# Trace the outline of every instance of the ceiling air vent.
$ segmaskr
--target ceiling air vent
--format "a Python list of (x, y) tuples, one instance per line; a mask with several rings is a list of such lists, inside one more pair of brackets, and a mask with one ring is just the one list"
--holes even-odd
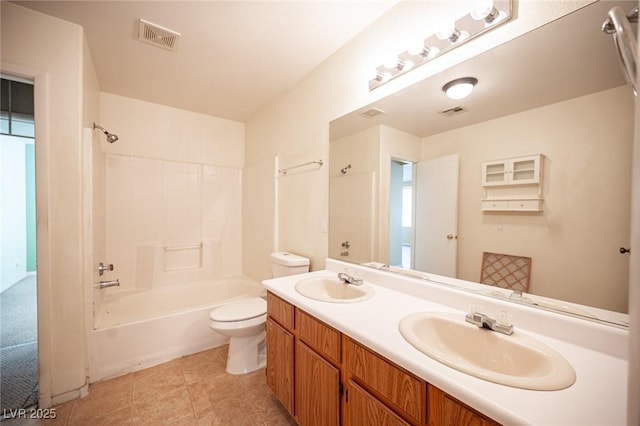
[(468, 110), (461, 106), (455, 106), (438, 112), (441, 114), (447, 116), (451, 116), (459, 114), (467, 111)]
[(165, 49), (170, 50), (175, 50), (177, 46), (178, 41), (181, 34), (158, 25), (154, 24), (143, 19), (139, 19), (138, 36), (139, 40)]
[(361, 115), (368, 118), (372, 118), (382, 114), (385, 114), (386, 112), (380, 109), (373, 107), (363, 112), (362, 111)]

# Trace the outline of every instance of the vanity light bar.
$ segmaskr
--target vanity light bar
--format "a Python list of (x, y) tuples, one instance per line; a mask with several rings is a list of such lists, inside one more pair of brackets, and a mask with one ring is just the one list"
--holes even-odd
[(421, 50), (415, 51), (406, 50), (397, 56), (395, 63), (381, 65), (376, 68), (374, 78), (369, 81), (369, 87), (370, 91), (447, 52), (483, 34), (508, 22), (512, 17), (512, 0), (481, 0), (477, 2), (479, 6), (463, 17), (442, 27), (434, 34), (425, 39)]

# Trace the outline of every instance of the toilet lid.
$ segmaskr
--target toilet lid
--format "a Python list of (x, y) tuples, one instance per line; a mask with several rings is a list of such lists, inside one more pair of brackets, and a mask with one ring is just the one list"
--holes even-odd
[(224, 322), (245, 320), (254, 318), (266, 314), (267, 310), (267, 305), (264, 299), (256, 297), (238, 300), (223, 305), (212, 310), (210, 314), (210, 319), (216, 321)]

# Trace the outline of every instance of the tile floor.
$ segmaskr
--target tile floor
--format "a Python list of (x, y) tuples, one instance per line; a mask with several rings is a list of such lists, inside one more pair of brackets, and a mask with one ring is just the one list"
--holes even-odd
[(58, 426), (112, 425), (116, 426), (159, 425), (199, 426), (206, 425), (286, 426), (296, 424), (267, 386), (264, 369), (245, 375), (230, 375), (225, 372), (227, 345), (181, 358), (153, 367), (92, 385), (88, 396), (56, 406), (56, 419), (43, 421), (14, 419), (3, 421), (1, 426), (34, 425)]

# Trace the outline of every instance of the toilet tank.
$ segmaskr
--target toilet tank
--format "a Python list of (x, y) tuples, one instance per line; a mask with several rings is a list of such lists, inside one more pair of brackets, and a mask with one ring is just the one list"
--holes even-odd
[(309, 259), (304, 257), (286, 252), (276, 252), (271, 253), (272, 277), (275, 278), (305, 273), (309, 272)]

